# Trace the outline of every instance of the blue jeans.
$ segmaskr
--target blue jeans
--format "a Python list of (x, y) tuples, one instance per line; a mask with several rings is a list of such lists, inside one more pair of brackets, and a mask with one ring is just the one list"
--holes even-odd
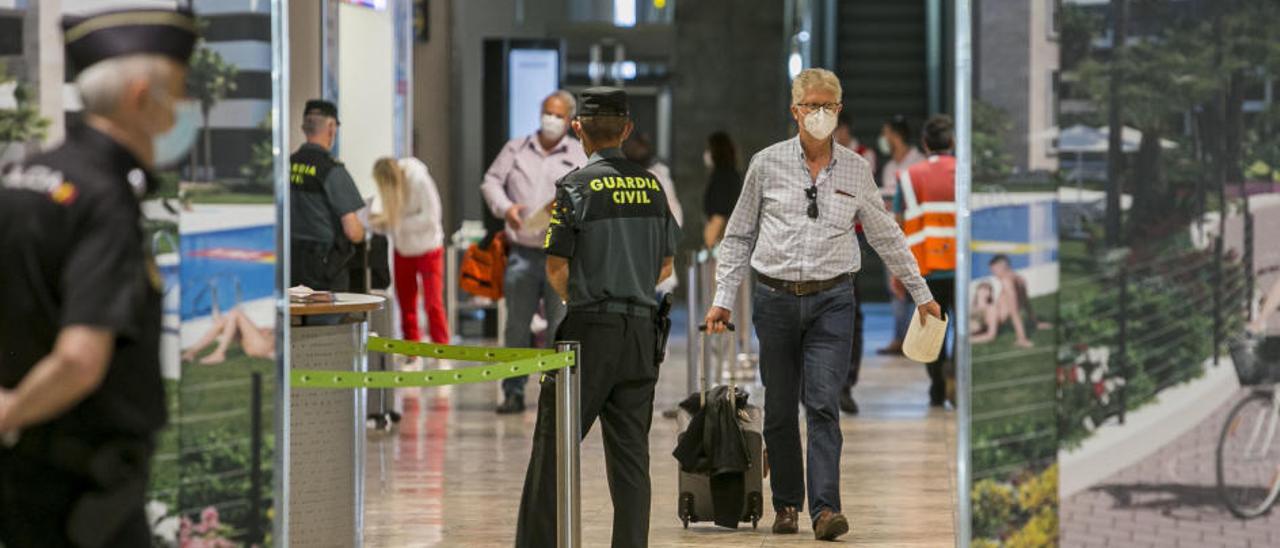
[(855, 300), (852, 283), (844, 282), (823, 292), (797, 297), (758, 283), (755, 290), (753, 320), (760, 345), (760, 372), (765, 391), (764, 437), (769, 456), (774, 509), (804, 506), (806, 488), (805, 461), (802, 455), (797, 407), (803, 403), (806, 413), (808, 440), (807, 476), (809, 512), (814, 519), (822, 509), (841, 510), (839, 491), (840, 459), (843, 441), (840, 425), (839, 395), (844, 386), (850, 365), (855, 314)]
[(892, 276), (889, 275), (890, 296), (892, 303), (892, 308), (894, 319), (894, 340), (899, 341), (903, 340), (907, 331), (911, 317), (914, 311), (913, 300), (909, 294), (903, 298), (898, 298), (892, 294)]
[[(545, 340), (553, 341), (558, 326), (565, 316), (565, 307), (546, 278), (546, 256), (542, 250), (513, 245), (509, 250), (504, 279), (504, 295), (507, 311), (506, 324), (504, 329), (505, 345), (511, 348), (530, 348), (533, 342), (533, 334), (530, 329), (530, 322), (541, 303), (548, 323)], [(502, 380), (504, 395), (523, 398), (527, 377), (520, 376)]]

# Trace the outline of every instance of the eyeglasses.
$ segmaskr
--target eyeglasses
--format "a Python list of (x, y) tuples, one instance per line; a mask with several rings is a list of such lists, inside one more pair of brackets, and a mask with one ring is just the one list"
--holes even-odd
[(841, 105), (841, 103), (836, 102), (832, 103), (803, 103), (796, 105), (800, 108), (810, 112), (815, 111), (820, 109), (825, 111), (830, 114), (834, 114)]
[(809, 201), (807, 214), (810, 219), (817, 219), (819, 216), (819, 211), (817, 201), (817, 191), (816, 186), (811, 186), (804, 191)]

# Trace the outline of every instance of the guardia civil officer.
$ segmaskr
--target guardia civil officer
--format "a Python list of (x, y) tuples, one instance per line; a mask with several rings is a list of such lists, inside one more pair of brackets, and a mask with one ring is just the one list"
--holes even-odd
[(198, 106), (184, 95), (187, 65), (196, 37), (196, 24), (190, 12), (151, 9), (120, 11), (64, 20), (67, 59), (80, 71), (74, 79), (84, 104), (83, 123), (69, 129), (67, 142), (0, 176), (0, 362), (0, 544), (10, 548), (78, 546), (150, 546), (150, 532), (143, 508), (155, 433), (167, 421), (159, 358), (161, 322), (161, 279), (144, 242), (139, 201), (155, 180), (150, 170), (181, 161), (194, 140), (199, 120)]
[(291, 285), (304, 285), (317, 290), (344, 291), (348, 286), (347, 260), (355, 251), (353, 244), (363, 242), (365, 237), (363, 225), (356, 214), (365, 205), (351, 176), (342, 163), (332, 156), (331, 151), (335, 143), (339, 124), (337, 108), (332, 102), (316, 99), (307, 101), (304, 110), (302, 127), (306, 141), (290, 158), (291, 260)]
[[(557, 184), (555, 206), (545, 244), (548, 281), (567, 304), (567, 313), (556, 338), (581, 342), (582, 430), (584, 437), (598, 416), (602, 423), (608, 479), (614, 509), (612, 547), (642, 547), (647, 545), (650, 508), (650, 488), (648, 439), (657, 372), (655, 353), (661, 338), (656, 328), (654, 285), (669, 276), (680, 232), (656, 176), (624, 158), (620, 146), (632, 131), (625, 92), (616, 88), (598, 87), (583, 91), (580, 110), (572, 125), (590, 159), (584, 167), (563, 177)], [(555, 398), (554, 379), (544, 379), (538, 408), (533, 451), (528, 468), (518, 518), (516, 547), (548, 547), (556, 543), (555, 511), (556, 491), (554, 428)]]

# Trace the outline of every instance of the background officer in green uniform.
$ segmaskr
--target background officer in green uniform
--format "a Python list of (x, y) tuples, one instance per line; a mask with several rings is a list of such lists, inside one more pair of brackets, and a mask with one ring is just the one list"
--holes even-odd
[[(612, 547), (641, 547), (647, 545), (650, 508), (650, 488), (648, 436), (658, 369), (654, 358), (657, 344), (655, 284), (669, 276), (680, 233), (657, 177), (625, 158), (619, 147), (632, 131), (625, 92), (614, 88), (591, 88), (582, 93), (581, 108), (572, 126), (590, 158), (586, 166), (565, 176), (558, 184), (555, 205), (545, 244), (548, 280), (569, 308), (556, 339), (581, 342), (582, 432), (585, 436), (598, 416), (602, 423), (608, 479), (614, 508)], [(547, 547), (556, 544), (555, 511), (554, 381), (547, 378), (541, 390), (534, 441), (518, 516), (517, 547)]]
[(337, 109), (332, 102), (317, 99), (308, 101), (304, 109), (302, 128), (307, 141), (290, 158), (291, 260), (291, 286), (304, 285), (317, 290), (343, 291), (347, 289), (348, 275), (345, 262), (354, 252), (353, 244), (363, 242), (365, 237), (364, 228), (356, 213), (365, 205), (350, 174), (331, 154), (339, 125)]
[(162, 280), (144, 243), (139, 200), (156, 180), (148, 171), (183, 160), (199, 126), (199, 107), (185, 96), (187, 65), (196, 37), (196, 25), (191, 13), (152, 9), (113, 12), (64, 20), (67, 59), (79, 70), (75, 80), (84, 106), (83, 123), (70, 128), (66, 143), (0, 175), (0, 380), (0, 544), (10, 548), (80, 546), (150, 546), (151, 536), (144, 509), (154, 433), (167, 421), (159, 355)]

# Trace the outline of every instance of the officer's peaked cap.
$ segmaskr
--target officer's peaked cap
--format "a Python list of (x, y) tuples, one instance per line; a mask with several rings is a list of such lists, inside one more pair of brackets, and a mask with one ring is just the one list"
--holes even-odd
[(332, 102), (321, 99), (312, 99), (307, 101), (304, 107), (303, 116), (314, 114), (318, 114), (333, 118), (337, 121), (338, 117), (338, 111), (336, 105)]
[(115, 10), (86, 15), (65, 16), (62, 22), (68, 59), (78, 72), (103, 60), (135, 54), (149, 54), (165, 56), (183, 64), (189, 63), (198, 35), (196, 21), (190, 10), (132, 8)]
[(595, 116), (625, 116), (629, 115), (628, 101), (626, 92), (621, 89), (613, 87), (593, 87), (582, 91), (578, 115), (586, 117)]

